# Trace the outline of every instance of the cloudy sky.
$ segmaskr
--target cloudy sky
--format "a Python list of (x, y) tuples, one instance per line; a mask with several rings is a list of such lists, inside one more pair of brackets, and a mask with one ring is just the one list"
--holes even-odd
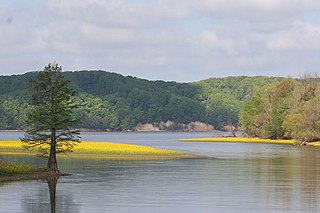
[(63, 66), (63, 70), (105, 70), (148, 79), (172, 80), (181, 82), (195, 81), (212, 77), (247, 75), (289, 76), (297, 77), (305, 72), (320, 72), (320, 0), (152, 0), (7, 0), (0, 0), (0, 75), (18, 74), (41, 69), (50, 62), (56, 62)]

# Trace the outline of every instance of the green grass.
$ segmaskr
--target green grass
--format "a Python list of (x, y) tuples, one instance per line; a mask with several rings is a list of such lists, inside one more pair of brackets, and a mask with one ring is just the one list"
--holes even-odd
[(35, 172), (35, 171), (31, 166), (25, 165), (21, 165), (8, 163), (1, 160), (0, 161), (0, 177), (12, 176), (17, 175), (31, 174)]

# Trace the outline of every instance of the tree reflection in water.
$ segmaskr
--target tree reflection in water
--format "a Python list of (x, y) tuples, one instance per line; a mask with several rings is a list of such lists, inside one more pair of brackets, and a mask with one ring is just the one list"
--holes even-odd
[(52, 178), (48, 178), (47, 180), (49, 191), (50, 197), (50, 201), (51, 213), (55, 213), (56, 211), (56, 188), (58, 180), (59, 177), (50, 177)]
[(70, 213), (75, 212), (79, 212), (79, 208), (74, 201), (71, 193), (57, 193), (57, 185), (59, 177), (51, 177), (44, 180), (48, 185), (48, 189), (41, 188), (35, 196), (31, 196), (27, 193), (22, 203), (24, 212), (30, 213), (41, 212), (48, 212), (55, 213), (66, 212)]

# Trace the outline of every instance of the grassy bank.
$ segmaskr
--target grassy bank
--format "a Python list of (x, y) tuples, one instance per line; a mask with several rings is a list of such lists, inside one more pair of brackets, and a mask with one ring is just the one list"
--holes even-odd
[(70, 174), (65, 174), (49, 173), (44, 169), (35, 169), (32, 167), (28, 165), (14, 164), (10, 163), (0, 160), (0, 186), (5, 183), (7, 182), (18, 181), (30, 180), (41, 179), (46, 179), (52, 177), (65, 176)]
[[(175, 151), (163, 149), (159, 149), (145, 146), (141, 146), (128, 144), (122, 144), (106, 142), (82, 142), (75, 147), (74, 152), (67, 154), (60, 154), (59, 157), (82, 158), (95, 158), (111, 160), (146, 160), (165, 159), (188, 158), (195, 158), (200, 156), (190, 155)], [(35, 151), (28, 151), (22, 149), (22, 143), (17, 140), (13, 140), (9, 141), (0, 141), (0, 153), (7, 154), (15, 154), (34, 155), (39, 154)]]
[(4, 161), (0, 160), (0, 177), (9, 176), (22, 175), (31, 174), (35, 172), (35, 171), (31, 166), (25, 165), (20, 165), (8, 163)]
[(185, 142), (215, 142), (220, 143), (218, 142), (224, 143), (222, 142), (233, 143), (260, 143), (279, 144), (285, 144), (292, 145), (296, 143), (296, 140), (278, 140), (264, 139), (254, 138), (236, 137), (222, 137), (218, 138), (196, 138), (182, 139), (178, 141)]

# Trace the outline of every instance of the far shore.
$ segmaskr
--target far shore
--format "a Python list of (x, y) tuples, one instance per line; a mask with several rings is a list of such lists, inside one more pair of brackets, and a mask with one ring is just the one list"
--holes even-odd
[[(213, 138), (190, 138), (178, 140), (181, 142), (204, 142), (223, 143), (255, 143), (260, 144), (262, 143), (269, 144), (296, 145), (297, 143), (297, 141), (293, 139), (282, 139), (284, 140), (278, 139), (262, 139), (258, 138), (240, 137), (217, 137)], [(311, 146), (320, 146), (320, 142), (308, 142), (310, 143), (306, 143), (306, 145)]]
[(296, 140), (280, 140), (264, 139), (256, 138), (238, 137), (217, 137), (213, 138), (194, 138), (182, 139), (178, 141), (185, 142), (206, 142), (225, 143), (262, 143), (277, 144), (281, 144), (294, 145), (296, 142)]
[[(227, 133), (229, 132), (219, 130), (201, 131), (194, 131), (176, 130), (161, 130), (143, 131), (132, 130), (120, 131), (112, 131), (100, 129), (79, 129), (81, 134), (81, 132), (97, 132), (114, 133), (149, 133), (167, 132), (169, 133), (172, 132), (209, 132), (207, 133), (214, 132), (223, 132)], [(0, 132), (24, 132), (27, 130), (1, 130), (0, 128)]]

